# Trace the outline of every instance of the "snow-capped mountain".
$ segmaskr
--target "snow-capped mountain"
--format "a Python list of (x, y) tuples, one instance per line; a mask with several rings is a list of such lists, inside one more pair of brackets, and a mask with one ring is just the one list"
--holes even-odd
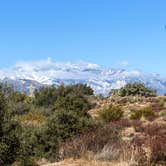
[(36, 89), (44, 85), (51, 85), (53, 84), (58, 85), (62, 82), (67, 85), (70, 84), (82, 83), (86, 83), (91, 86), (94, 90), (96, 94), (100, 93), (106, 95), (113, 89), (117, 89), (129, 83), (136, 82), (142, 82), (151, 88), (156, 89), (159, 94), (164, 94), (166, 91), (166, 79), (157, 74), (147, 73), (141, 71), (135, 70), (131, 71), (111, 69), (107, 69), (103, 68), (96, 64), (88, 63), (84, 62), (74, 63), (66, 62), (62, 63), (58, 63), (52, 62), (49, 58), (47, 61), (27, 62), (22, 62), (18, 63), (13, 67), (6, 69), (0, 69), (0, 78), (2, 82), (7, 82), (13, 86), (17, 90), (25, 92), (29, 92), (29, 88), (32, 84)]

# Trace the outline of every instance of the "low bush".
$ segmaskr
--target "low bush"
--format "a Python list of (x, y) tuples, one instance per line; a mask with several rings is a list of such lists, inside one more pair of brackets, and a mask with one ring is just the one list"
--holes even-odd
[(156, 96), (156, 92), (150, 88), (146, 87), (144, 84), (140, 83), (130, 83), (121, 88), (116, 92), (115, 90), (114, 94), (115, 92), (119, 94), (117, 95), (123, 96), (121, 97), (128, 96), (139, 96), (150, 97), (154, 97)]
[(80, 116), (73, 111), (59, 111), (55, 113), (54, 114), (54, 115), (48, 119), (48, 121), (46, 125), (51, 129), (53, 130), (51, 131), (57, 132), (58, 136), (60, 140), (64, 140), (68, 138), (72, 137), (78, 134), (79, 134), (92, 125), (93, 122), (91, 118), (86, 116)]
[(141, 111), (143, 112), (143, 116), (147, 119), (151, 117), (154, 117), (155, 115), (154, 110), (153, 112), (152, 107), (148, 106), (150, 107), (146, 107)]
[(46, 117), (42, 115), (42, 114), (38, 112), (34, 113), (32, 112), (30, 112), (24, 115), (20, 116), (19, 115), (19, 119), (21, 123), (29, 123), (29, 124), (31, 123), (35, 123), (40, 125), (41, 124), (45, 122), (46, 122)]
[(9, 107), (10, 111), (13, 115), (22, 115), (28, 113), (30, 110), (30, 105), (29, 105), (25, 103), (19, 102), (17, 103), (10, 103)]
[(104, 122), (108, 123), (113, 121), (117, 121), (121, 119), (123, 116), (123, 112), (121, 108), (117, 106), (110, 105), (109, 108), (107, 108), (103, 110), (102, 109), (99, 113), (99, 118)]
[(95, 158), (95, 160), (105, 161), (109, 161), (116, 160), (119, 158), (120, 152), (120, 148), (119, 148), (115, 145), (105, 145), (101, 151), (96, 154), (94, 158)]
[(136, 110), (132, 112), (130, 116), (130, 119), (133, 120), (140, 120), (142, 116), (142, 110)]
[(166, 110), (162, 110), (159, 114), (161, 116), (166, 117)]
[[(74, 112), (70, 111), (58, 111), (51, 116), (53, 117), (49, 117), (44, 125), (38, 127), (34, 126), (25, 126), (23, 133), (22, 131), (21, 140), (21, 146), (20, 150), (19, 163), (33, 163), (34, 159), (43, 158), (45, 158), (51, 161), (57, 161), (59, 158), (59, 154), (58, 150), (59, 148), (59, 144), (66, 140), (66, 139), (70, 139), (75, 136), (80, 134), (92, 125), (92, 123), (93, 123), (91, 118), (83, 117), (84, 116), (80, 117)], [(31, 115), (30, 118), (34, 119)]]
[(86, 97), (80, 94), (70, 94), (64, 97), (58, 97), (55, 103), (55, 110), (71, 110), (80, 115), (81, 116), (87, 116), (87, 111), (91, 108), (91, 104), (89, 102), (86, 98)]
[(144, 107), (146, 108), (136, 110), (133, 112), (132, 113), (130, 117), (130, 119), (135, 120), (139, 120), (143, 117), (147, 118), (145, 119), (150, 119), (150, 118), (155, 116), (155, 114), (152, 109), (151, 107)]
[(161, 163), (164, 165), (166, 164), (166, 134), (165, 136), (166, 127), (165, 125), (161, 125), (153, 123), (153, 124), (144, 125), (138, 126), (140, 127), (136, 130), (139, 132), (141, 132), (141, 136), (137, 135), (134, 139), (133, 141), (136, 146), (139, 147), (143, 146), (145, 149), (145, 147), (147, 148), (148, 147), (150, 153), (146, 154), (148, 155), (147, 162), (150, 164), (155, 165)]
[(82, 155), (83, 155), (89, 151), (95, 153), (101, 152), (105, 145), (113, 145), (117, 144), (120, 140), (120, 127), (117, 125), (113, 123), (110, 123), (112, 124), (101, 126), (103, 125), (94, 125), (88, 129), (83, 133), (71, 139), (66, 140), (65, 143), (60, 144), (60, 150), (59, 148), (60, 157), (61, 159), (73, 157), (74, 158), (79, 157)]
[[(30, 128), (29, 126), (27, 127), (25, 126), (22, 130), (20, 137), (21, 143), (21, 145), (19, 151), (19, 155), (18, 160), (17, 160), (19, 164), (17, 165), (22, 166), (34, 166), (35, 164), (35, 160), (39, 159), (37, 158), (43, 158), (46, 153), (45, 149), (49, 143), (50, 142), (46, 142), (50, 140), (47, 139), (46, 141), (45, 136), (47, 135), (43, 132), (45, 132), (44, 128), (41, 128), (41, 129), (31, 126)], [(50, 139), (51, 141), (51, 136)]]
[(165, 103), (165, 100), (164, 99), (160, 99), (158, 104), (159, 104), (160, 107), (164, 107)]

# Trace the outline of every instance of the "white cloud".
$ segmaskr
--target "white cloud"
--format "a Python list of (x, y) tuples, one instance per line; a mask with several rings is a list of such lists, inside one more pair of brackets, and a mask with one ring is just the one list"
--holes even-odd
[(51, 81), (49, 80), (55, 80), (56, 78), (63, 79), (69, 79), (74, 78), (79, 79), (96, 78), (97, 76), (94, 71), (102, 70), (102, 68), (96, 64), (85, 62), (84, 61), (78, 62), (58, 62), (54, 61), (50, 58), (48, 58), (44, 60), (28, 61), (20, 61), (15, 64), (15, 65), (5, 69), (0, 69), (0, 79), (2, 79), (6, 77), (11, 78), (19, 78), (24, 79), (35, 80), (41, 83), (46, 83), (46, 84)]
[(119, 62), (119, 65), (125, 67), (129, 65), (129, 62), (126, 60)]

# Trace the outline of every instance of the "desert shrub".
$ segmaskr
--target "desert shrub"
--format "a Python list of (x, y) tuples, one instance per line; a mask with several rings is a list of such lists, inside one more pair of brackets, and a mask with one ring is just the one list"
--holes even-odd
[(104, 99), (105, 97), (104, 98), (103, 94), (98, 94), (96, 95), (95, 96), (96, 100), (100, 100), (99, 101)]
[(120, 107), (111, 105), (110, 104), (109, 108), (107, 108), (103, 110), (102, 109), (99, 113), (99, 118), (103, 121), (107, 123), (114, 121), (116, 121), (120, 120), (123, 116), (123, 112)]
[(120, 152), (120, 148), (116, 146), (118, 145), (113, 144), (115, 145), (105, 145), (101, 151), (100, 151), (94, 156), (95, 160), (105, 161), (109, 161), (116, 160), (119, 158)]
[(23, 123), (34, 123), (32, 122), (39, 124), (41, 124), (45, 122), (46, 121), (46, 117), (44, 116), (39, 112), (30, 112), (26, 114), (19, 117), (20, 122)]
[(166, 164), (166, 137), (162, 135), (163, 136), (158, 135), (154, 137), (150, 137), (149, 140), (150, 147), (151, 151), (150, 162), (154, 164), (162, 162)]
[(158, 103), (160, 107), (164, 107), (165, 103), (165, 100), (164, 99), (160, 99)]
[(150, 107), (145, 107), (142, 111), (144, 117), (148, 119), (148, 118), (156, 116), (155, 115), (155, 114), (153, 110), (152, 111), (152, 107), (148, 106)]
[(141, 128), (142, 126), (142, 121), (135, 119), (137, 120), (132, 120), (131, 124), (134, 128), (136, 132), (142, 132)]
[(134, 120), (138, 120), (142, 118), (140, 117), (146, 117), (144, 118), (148, 119), (155, 116), (155, 115), (151, 107), (144, 107), (146, 108), (136, 110), (131, 114), (130, 119)]
[(159, 114), (161, 116), (165, 117), (166, 115), (166, 110), (162, 110)]
[(161, 135), (166, 136), (164, 135), (166, 127), (165, 125), (160, 125), (156, 123), (152, 123), (154, 124), (151, 124), (143, 126), (143, 131), (141, 131), (152, 137), (153, 136), (157, 135), (161, 136), (163, 136)]
[(166, 137), (165, 133), (166, 127), (165, 125), (161, 125), (153, 123), (154, 124), (143, 125), (139, 126), (138, 132), (141, 132), (141, 136), (137, 135), (138, 136), (134, 138), (134, 144), (139, 147), (144, 146), (149, 147), (147, 148), (151, 151), (150, 152), (148, 155), (147, 162), (150, 164), (154, 165), (161, 162), (162, 163), (164, 163), (163, 166), (166, 162)]
[(120, 89), (119, 91), (118, 89), (118, 95), (123, 96), (121, 97), (128, 96), (134, 96), (138, 95), (139, 96), (152, 97), (156, 96), (156, 92), (153, 90), (145, 86), (144, 84), (140, 83), (130, 83)]
[(134, 120), (138, 120), (141, 119), (142, 115), (142, 110), (136, 110), (134, 111), (133, 111), (130, 117), (130, 119)]
[(118, 104), (123, 105), (129, 102), (129, 98), (127, 97), (121, 97), (123, 98), (120, 97), (117, 101)]
[(113, 89), (109, 92), (109, 96), (119, 95), (117, 94), (119, 94), (119, 90), (117, 89)]
[(94, 125), (81, 134), (71, 139), (67, 139), (64, 143), (60, 144), (60, 150), (59, 148), (60, 158), (62, 159), (70, 157), (79, 157), (89, 151), (96, 153), (101, 152), (105, 145), (114, 145), (118, 143), (118, 141), (120, 141), (119, 133), (120, 129), (116, 124), (110, 123), (112, 124), (101, 126), (103, 125)]
[(34, 158), (32, 157), (30, 157), (24, 156), (24, 160), (23, 158), (19, 161), (18, 161), (11, 166), (39, 166), (36, 162)]

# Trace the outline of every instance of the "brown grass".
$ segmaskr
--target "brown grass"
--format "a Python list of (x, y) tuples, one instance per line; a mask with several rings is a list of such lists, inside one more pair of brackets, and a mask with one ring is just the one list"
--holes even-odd
[(126, 162), (106, 162), (91, 160), (80, 159), (76, 160), (72, 159), (69, 159), (65, 160), (61, 162), (58, 163), (46, 164), (40, 166), (130, 166), (130, 164)]

